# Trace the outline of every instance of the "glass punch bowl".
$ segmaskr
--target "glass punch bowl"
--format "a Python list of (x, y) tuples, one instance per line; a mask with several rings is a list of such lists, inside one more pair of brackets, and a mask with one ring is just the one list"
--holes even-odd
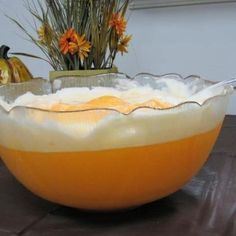
[[(178, 190), (192, 178), (203, 165), (212, 149), (220, 130), (225, 114), (229, 96), (233, 90), (233, 86), (225, 85), (217, 89), (215, 95), (199, 103), (195, 101), (187, 101), (167, 109), (156, 109), (146, 106), (137, 108), (128, 112), (121, 112), (115, 109), (104, 107), (93, 109), (66, 111), (52, 111), (33, 107), (17, 106), (9, 110), (0, 104), (0, 155), (11, 172), (24, 186), (37, 195), (50, 201), (75, 208), (90, 210), (116, 210), (134, 207), (160, 199)], [(20, 84), (5, 85), (0, 87), (0, 96), (5, 102), (10, 103), (20, 96), (28, 91), (38, 95), (53, 93), (63, 88), (74, 87), (91, 87), (95, 86), (116, 87), (117, 78), (124, 79), (128, 77), (122, 74), (109, 74), (85, 78), (64, 78), (58, 79), (51, 83), (45, 80), (37, 79)], [(212, 82), (193, 76), (183, 79), (180, 75), (172, 74), (161, 76), (155, 76), (147, 74), (140, 74), (131, 80), (142, 85), (147, 85), (158, 88), (169, 89), (165, 82), (165, 78), (184, 82), (190, 86), (196, 93), (212, 85)]]

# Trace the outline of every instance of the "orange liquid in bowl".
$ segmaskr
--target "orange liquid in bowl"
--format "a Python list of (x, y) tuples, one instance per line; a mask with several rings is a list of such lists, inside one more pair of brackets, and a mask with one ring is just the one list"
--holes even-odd
[(202, 166), (206, 160), (214, 144), (220, 130), (221, 125), (219, 125), (212, 130), (183, 139), (154, 145), (97, 151), (69, 152), (60, 153), (54, 152), (31, 152), (18, 150), (14, 150), (1, 146), (0, 153), (4, 161), (16, 178), (34, 193), (48, 200), (65, 205), (84, 209), (103, 210), (112, 210), (128, 208), (144, 204), (156, 200), (176, 191), (194, 176)]
[(141, 107), (160, 108), (168, 108), (172, 106), (172, 105), (166, 102), (160, 100), (154, 99), (146, 101), (147, 102), (131, 104), (117, 97), (113, 96), (102, 96), (97, 98), (96, 98), (84, 103), (74, 105), (59, 103), (52, 106), (51, 109), (53, 111), (78, 111), (94, 109), (111, 108), (116, 110), (122, 113), (129, 113), (135, 109)]

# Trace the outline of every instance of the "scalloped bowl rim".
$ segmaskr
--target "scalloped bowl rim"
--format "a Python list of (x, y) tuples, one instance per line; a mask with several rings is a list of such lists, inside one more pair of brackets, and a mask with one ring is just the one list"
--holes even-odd
[[(2, 106), (0, 104), (0, 106), (6, 113), (10, 113), (14, 110), (20, 109), (35, 110), (43, 112), (54, 113), (74, 113), (78, 112), (99, 111), (111, 111), (116, 112), (120, 114), (127, 115), (129, 115), (134, 112), (141, 109), (147, 109), (155, 111), (159, 111), (174, 110), (181, 107), (185, 105), (194, 104), (200, 106), (198, 107), (202, 107), (210, 102), (215, 99), (223, 97), (232, 94), (235, 88), (231, 85), (223, 85), (226, 89), (223, 94), (213, 96), (206, 99), (201, 103), (199, 103), (195, 101), (191, 101), (191, 100), (183, 102), (171, 107), (165, 108), (156, 108), (149, 106), (140, 106), (135, 108), (128, 112), (122, 112), (114, 108), (103, 107), (97, 108), (82, 109), (70, 111), (54, 111), (49, 109), (39, 108), (31, 106), (21, 106), (19, 105), (7, 110)], [(109, 76), (114, 75), (119, 75), (123, 76), (127, 79), (131, 80), (135, 80), (138, 76), (149, 76), (157, 79), (164, 78), (168, 76), (174, 76), (180, 80), (182, 81), (186, 81), (191, 78), (194, 77), (202, 80), (208, 83), (213, 85), (217, 83), (217, 82), (210, 81), (203, 78), (197, 75), (190, 75), (186, 77), (184, 77), (181, 75), (177, 73), (169, 73), (161, 75), (155, 75), (150, 73), (146, 73), (142, 72), (137, 74), (133, 77), (131, 77), (124, 73), (111, 73), (107, 74), (107, 73), (94, 76), (85, 76), (89, 78), (97, 77), (101, 77), (109, 75)], [(15, 87), (20, 86), (23, 84), (31, 83), (33, 81), (31, 80), (20, 83), (16, 83), (8, 84), (0, 86), (1, 87), (10, 87), (14, 86)], [(43, 78), (36, 78), (33, 80), (39, 80), (47, 82), (53, 86), (53, 81), (56, 81), (57, 79), (50, 81)], [(69, 76), (72, 77), (74, 76)], [(57, 78), (60, 79), (62, 78)], [(0, 96), (1, 98), (1, 93)]]

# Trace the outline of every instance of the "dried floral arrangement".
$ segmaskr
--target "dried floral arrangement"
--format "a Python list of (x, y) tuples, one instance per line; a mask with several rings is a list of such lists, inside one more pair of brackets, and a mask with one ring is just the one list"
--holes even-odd
[[(64, 70), (75, 70), (98, 69), (103, 69), (112, 68), (117, 52), (123, 54), (128, 52), (128, 45), (132, 36), (126, 34), (127, 21), (125, 17), (130, 0), (34, 0), (36, 1), (26, 0), (26, 6), (28, 10), (33, 17), (33, 29), (36, 35), (33, 35), (20, 23), (16, 19), (11, 18), (29, 38), (32, 42), (40, 48), (46, 57), (46, 61), (57, 71)], [(20, 55), (31, 55), (23, 53)]]

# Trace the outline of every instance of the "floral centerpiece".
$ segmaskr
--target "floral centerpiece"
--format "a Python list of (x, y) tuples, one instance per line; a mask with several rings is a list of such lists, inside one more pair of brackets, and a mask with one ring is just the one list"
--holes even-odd
[[(39, 47), (46, 57), (46, 61), (50, 64), (55, 71), (63, 71), (104, 70), (108, 69), (114, 72), (117, 70), (114, 66), (114, 61), (118, 53), (124, 54), (128, 52), (128, 45), (131, 39), (131, 35), (126, 34), (127, 21), (125, 17), (130, 0), (47, 0), (43, 1), (37, 0), (37, 2), (26, 0), (28, 10), (34, 18), (34, 28), (35, 35), (33, 35), (20, 23), (16, 19), (11, 18), (24, 32), (35, 45)], [(30, 54), (21, 54), (25, 56)]]

